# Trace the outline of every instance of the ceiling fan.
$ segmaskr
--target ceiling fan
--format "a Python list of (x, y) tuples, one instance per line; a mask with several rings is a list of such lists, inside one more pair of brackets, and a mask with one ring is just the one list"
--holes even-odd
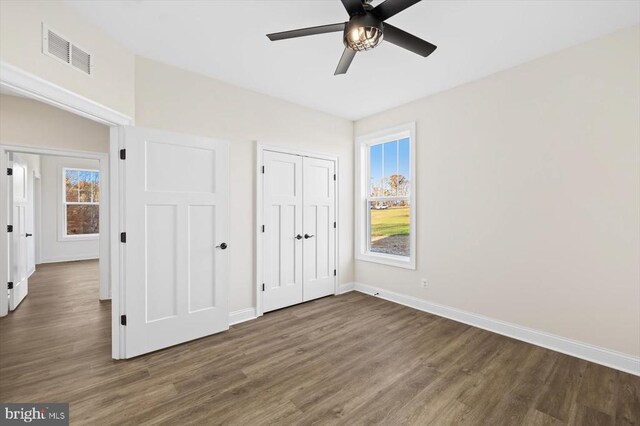
[(333, 32), (343, 31), (343, 40), (345, 48), (334, 75), (345, 74), (357, 52), (373, 49), (384, 40), (425, 57), (432, 53), (438, 47), (430, 43), (389, 24), (384, 21), (420, 1), (421, 0), (387, 0), (375, 7), (371, 5), (371, 0), (341, 0), (350, 17), (348, 22), (325, 25), (268, 34), (268, 38), (273, 41)]

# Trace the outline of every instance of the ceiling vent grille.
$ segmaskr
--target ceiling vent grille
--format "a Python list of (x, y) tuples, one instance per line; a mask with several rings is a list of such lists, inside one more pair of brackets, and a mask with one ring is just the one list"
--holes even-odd
[(88, 75), (92, 74), (93, 59), (91, 54), (84, 49), (71, 42), (65, 37), (58, 32), (43, 24), (42, 31), (42, 43), (43, 53), (69, 65), (78, 70)]

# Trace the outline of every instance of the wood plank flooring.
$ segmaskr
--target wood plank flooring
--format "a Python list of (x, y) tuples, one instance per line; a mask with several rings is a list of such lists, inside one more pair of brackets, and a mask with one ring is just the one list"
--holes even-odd
[(71, 424), (227, 424), (234, 425), (285, 424), (484, 425), (582, 425), (640, 425), (640, 378), (634, 376), (356, 292), (327, 298), (271, 313), (257, 320), (234, 326), (230, 331), (123, 362), (110, 359), (110, 303), (98, 301), (98, 270), (96, 261), (41, 265), (30, 281), (30, 294), (17, 311), (0, 320), (0, 402), (70, 402)]

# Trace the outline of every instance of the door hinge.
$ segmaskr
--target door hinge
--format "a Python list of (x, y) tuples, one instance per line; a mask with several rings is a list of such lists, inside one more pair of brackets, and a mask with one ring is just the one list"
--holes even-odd
[(336, 181), (337, 180), (337, 176), (335, 173), (333, 176), (333, 180)]
[(14, 288), (14, 283), (12, 282), (8, 282), (7, 288), (10, 290)]
[(265, 285), (263, 282), (262, 287), (262, 291), (265, 291)]
[(121, 243), (126, 243), (126, 232), (122, 232), (120, 235), (120, 239)]
[(264, 167), (263, 165), (261, 170), (263, 175), (265, 172), (265, 166)]
[(126, 149), (121, 149), (119, 152), (119, 156), (121, 160), (125, 160), (126, 158)]
[(13, 232), (13, 225), (7, 225), (7, 232)]
[(122, 326), (126, 326), (127, 324), (127, 319), (126, 315), (121, 315), (120, 318), (120, 323)]
[(334, 221), (333, 226), (334, 229), (337, 228), (337, 222)]
[(13, 176), (13, 169), (11, 168), (7, 168), (7, 175), (11, 176), (12, 174)]
[(333, 273), (334, 271), (333, 275), (336, 276), (337, 276), (337, 271), (335, 268), (334, 270)]
[(262, 231), (264, 234), (265, 230), (265, 225), (262, 225)]

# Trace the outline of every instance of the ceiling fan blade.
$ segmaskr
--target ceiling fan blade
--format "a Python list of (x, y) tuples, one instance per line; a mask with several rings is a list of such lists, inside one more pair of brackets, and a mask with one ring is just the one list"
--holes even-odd
[(267, 34), (267, 37), (272, 41), (294, 38), (313, 35), (327, 33), (343, 31), (346, 23), (337, 23), (333, 24), (311, 27), (287, 31), (280, 32), (276, 33)]
[(341, 0), (343, 4), (349, 15), (350, 16), (352, 16), (358, 14), (364, 14), (365, 12), (362, 2), (362, 0)]
[(387, 0), (375, 7), (372, 11), (373, 14), (381, 20), (383, 21), (393, 16), (411, 6), (417, 3), (422, 0)]
[(344, 50), (338, 65), (335, 71), (334, 75), (345, 74), (347, 71), (352, 61), (357, 52), (347, 47), (346, 46)]
[(383, 40), (391, 43), (425, 57), (429, 56), (438, 47), (430, 43), (391, 25), (384, 23), (383, 30)]

